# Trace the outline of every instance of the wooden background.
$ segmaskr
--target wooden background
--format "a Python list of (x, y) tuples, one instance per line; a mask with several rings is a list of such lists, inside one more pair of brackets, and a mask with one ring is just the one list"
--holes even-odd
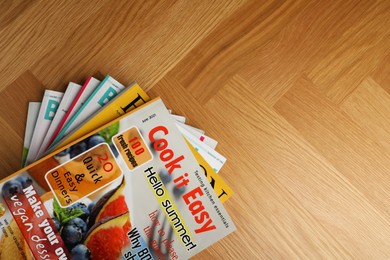
[(76, 1), (0, 0), (0, 153), (1, 177), (19, 169), (28, 101), (39, 101), (45, 88), (63, 91), (70, 80), (82, 84), (87, 76), (98, 71), (111, 75), (126, 85), (136, 79), (152, 96), (161, 95), (174, 112), (186, 116), (190, 124), (205, 129), (207, 134), (219, 141), (218, 150), (229, 159), (220, 173), (236, 193), (225, 205), (237, 225), (237, 231), (198, 255), (194, 259), (349, 259), (390, 259), (390, 251), (390, 1), (317, 0), (267, 1), (254, 0), (120, 1)]

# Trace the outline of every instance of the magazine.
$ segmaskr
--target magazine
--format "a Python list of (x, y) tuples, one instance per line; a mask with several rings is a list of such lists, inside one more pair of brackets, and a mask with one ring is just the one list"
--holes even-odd
[(215, 171), (206, 160), (206, 159), (201, 156), (199, 152), (195, 149), (195, 147), (191, 145), (189, 141), (186, 139), (187, 144), (202, 169), (204, 174), (207, 178), (214, 191), (218, 197), (221, 202), (223, 203), (227, 200), (233, 195), (233, 191), (226, 183), (219, 174), (218, 175)]
[(172, 112), (170, 109), (169, 111), (171, 114), (171, 115), (177, 122), (183, 128), (193, 135), (199, 140), (207, 145), (213, 149), (215, 149), (218, 143), (217, 141), (205, 135), (205, 131), (201, 129), (199, 129), (185, 123), (186, 121), (186, 117), (174, 114), (171, 113)]
[(71, 81), (68, 85), (59, 105), (56, 113), (44, 138), (44, 139), (40, 145), (39, 151), (34, 159), (34, 161), (42, 157), (43, 154), (46, 150), (52, 137), (65, 115), (68, 111), (74, 99), (80, 90), (82, 86), (72, 82)]
[(189, 129), (190, 127), (191, 129), (190, 133), (191, 131), (191, 133), (196, 132), (197, 132), (203, 135), (205, 134), (205, 131), (202, 129), (197, 128), (189, 125), (187, 125)]
[(185, 124), (186, 118), (183, 116), (172, 114), (170, 115), (178, 122)]
[(62, 119), (57, 128), (54, 132), (49, 141), (48, 145), (49, 146), (45, 148), (44, 152), (46, 152), (48, 148), (53, 142), (55, 138), (63, 128), (82, 106), (85, 102), (90, 96), (100, 83), (100, 81), (92, 77), (88, 77), (88, 78), (77, 95), (74, 99), (73, 102), (65, 115)]
[(213, 167), (214, 171), (218, 173), (226, 161), (226, 158), (219, 153), (215, 150), (214, 150), (199, 140), (195, 137), (189, 132), (180, 125), (178, 123), (177, 126), (179, 130), (183, 135), (199, 153), (209, 164)]
[[(68, 259), (72, 256), (89, 256), (93, 259), (187, 259), (234, 231), (234, 225), (205, 176), (202, 169), (199, 165), (161, 100), (158, 98), (100, 128), (94, 133), (87, 136), (17, 172), (1, 182), (3, 215), (0, 219), (0, 225), (4, 227), (1, 231), (1, 242), (2, 254), (18, 256), (22, 255), (29, 260), (32, 254), (36, 259), (47, 258)], [(109, 139), (103, 138), (107, 132), (111, 134)]]
[(191, 133), (197, 132), (202, 135), (206, 134), (205, 133), (205, 131), (201, 129), (188, 125), (187, 124), (188, 128), (191, 128), (191, 132), (190, 130)]
[(187, 126), (187, 130), (190, 129), (192, 129), (188, 131), (190, 132), (193, 133), (203, 134), (201, 135), (205, 134), (205, 131), (201, 129), (185, 124), (186, 120), (187, 119), (183, 116), (178, 115), (174, 114), (171, 114), (173, 118), (174, 117), (178, 123), (181, 123)]
[[(144, 92), (138, 84), (135, 84), (121, 93), (94, 116), (92, 118), (86, 125), (81, 127), (86, 130), (81, 132), (79, 131), (72, 134), (71, 137), (75, 140), (83, 136), (82, 132), (87, 133), (91, 132), (101, 126), (103, 122), (108, 122), (120, 116), (125, 111), (120, 107), (128, 107), (127, 113), (132, 109), (129, 108), (135, 108), (150, 100), (149, 96)], [(219, 175), (215, 172), (213, 168), (193, 147), (189, 142), (187, 142), (191, 149), (194, 155), (204, 172), (211, 185), (214, 189), (215, 193), (219, 195), (221, 202), (225, 202), (234, 193), (231, 189)], [(130, 106), (127, 104), (133, 104)], [(69, 143), (69, 140), (65, 140)], [(181, 123), (176, 121), (176, 123)]]
[(36, 122), (28, 153), (26, 159), (26, 165), (27, 165), (33, 162), (39, 150), (40, 145), (44, 139), (45, 136), (56, 113), (59, 105), (61, 101), (63, 94), (64, 93), (56, 91), (50, 90), (45, 90), (44, 94)]
[[(108, 103), (100, 110), (92, 116), (90, 120), (86, 122), (72, 133), (70, 133), (62, 143), (60, 142), (59, 148), (93, 131), (102, 125), (139, 106), (150, 100), (149, 96), (146, 94), (138, 84), (134, 83)], [(233, 193), (229, 186), (223, 181), (223, 179), (216, 174), (214, 168), (220, 166), (219, 164), (216, 166), (212, 167), (207, 160), (203, 160), (196, 150), (193, 150), (194, 156), (199, 159), (198, 161), (205, 173), (216, 193), (217, 194), (224, 194), (220, 199), (224, 203)], [(198, 138), (197, 136), (191, 136), (192, 140)], [(107, 132), (105, 136), (110, 135)]]
[(214, 150), (215, 150), (216, 147), (218, 143), (216, 140), (208, 136), (203, 134), (198, 131), (194, 130), (195, 128), (186, 124), (185, 124), (178, 122), (176, 123), (188, 132), (191, 134), (201, 142), (202, 142)]
[(34, 129), (37, 119), (39, 111), (41, 104), (40, 102), (29, 102), (28, 107), (27, 118), (26, 123), (24, 140), (23, 144), (22, 159), (22, 167), (24, 167), (26, 160), (31, 141)]
[[(150, 98), (138, 84), (134, 82), (128, 87), (107, 103), (104, 106), (97, 109), (96, 108), (88, 108), (88, 112), (79, 112), (76, 116), (79, 118), (86, 118), (88, 113), (88, 120), (86, 120), (76, 128), (75, 128), (61, 139), (58, 140), (57, 144), (52, 147), (51, 150), (56, 149), (65, 145), (92, 131), (118, 117), (146, 103)], [(73, 120), (77, 121), (78, 119)]]
[(69, 121), (60, 131), (53, 141), (49, 148), (55, 147), (61, 139), (74, 129), (81, 125), (85, 121), (97, 110), (101, 108), (108, 102), (112, 99), (121, 91), (125, 88), (123, 85), (110, 76), (108, 75), (98, 86), (81, 107)]

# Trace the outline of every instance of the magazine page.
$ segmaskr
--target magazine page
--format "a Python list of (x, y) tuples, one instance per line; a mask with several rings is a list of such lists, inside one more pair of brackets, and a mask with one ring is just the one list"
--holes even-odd
[(28, 107), (27, 118), (26, 123), (24, 140), (23, 144), (22, 159), (22, 167), (24, 167), (27, 156), (31, 141), (34, 129), (37, 119), (39, 111), (41, 104), (40, 102), (29, 102)]
[(223, 203), (229, 199), (233, 194), (233, 190), (229, 187), (219, 174), (217, 174), (211, 166), (199, 153), (190, 143), (186, 138), (186, 142), (194, 156), (197, 161), (202, 169), (205, 176), (207, 177), (208, 181), (221, 202)]
[(38, 152), (34, 160), (35, 161), (40, 158), (42, 157), (48, 146), (49, 142), (60, 123), (63, 118), (68, 111), (74, 99), (79, 92), (82, 86), (72, 82), (71, 81), (68, 85), (59, 105), (57, 111), (43, 140), (41, 144)]
[(26, 159), (26, 165), (27, 165), (33, 162), (39, 150), (41, 144), (45, 136), (56, 113), (62, 98), (63, 94), (64, 93), (56, 91), (50, 90), (45, 90), (40, 109), (36, 122), (28, 153)]
[(108, 102), (112, 99), (121, 91), (125, 88), (123, 85), (110, 76), (106, 76), (104, 80), (100, 83), (93, 93), (92, 93), (81, 107), (69, 121), (61, 130), (55, 138), (53, 142), (50, 147), (51, 148), (57, 145), (58, 141), (62, 139), (66, 135), (79, 126), (98, 110), (104, 106)]
[(177, 121), (184, 124), (186, 120), (187, 119), (183, 116), (172, 114), (170, 115)]
[(183, 116), (172, 114), (171, 115), (182, 127), (183, 128), (196, 137), (202, 142), (203, 142), (207, 145), (213, 149), (215, 149), (218, 143), (217, 141), (205, 135), (205, 131), (201, 129), (199, 129), (185, 123), (186, 122), (186, 118)]
[[(198, 133), (203, 135), (204, 133), (205, 135), (205, 131), (201, 129), (196, 128), (185, 123), (186, 121), (186, 117), (180, 115), (172, 114), (170, 115), (178, 122), (182, 124), (187, 126), (187, 130), (192, 133), (194, 132), (198, 132)], [(189, 130), (190, 129), (192, 130)]]
[(209, 164), (213, 167), (214, 171), (218, 173), (226, 161), (226, 158), (219, 153), (215, 150), (214, 150), (202, 142), (196, 137), (182, 127), (181, 125), (177, 124), (177, 126), (179, 130), (183, 135), (199, 153)]
[[(0, 183), (2, 198), (0, 202), (4, 207), (0, 223), (4, 228), (0, 232), (2, 237), (0, 247), (4, 248), (13, 242), (14, 247), (7, 247), (8, 255), (41, 258), (69, 259), (73, 256), (83, 254), (95, 259), (187, 259), (234, 231), (235, 227), (207, 179), (161, 100), (156, 99), (111, 123), (54, 155), (50, 155), (11, 176)], [(107, 142), (100, 133), (111, 132), (111, 140)]]
[[(89, 116), (89, 120), (88, 120), (76, 128), (62, 139), (58, 141), (58, 145), (52, 148), (52, 150), (65, 145), (92, 131), (105, 124), (130, 111), (146, 103), (150, 98), (142, 88), (136, 83), (132, 83), (132, 84), (114, 98), (103, 107), (104, 108), (99, 109)], [(83, 117), (83, 115), (81, 114), (78, 116)]]
[(178, 122), (177, 123), (177, 124), (190, 133), (201, 142), (202, 142), (214, 150), (215, 150), (216, 147), (218, 143), (216, 140), (195, 130), (193, 130), (193, 127), (189, 126), (189, 125)]
[(188, 125), (187, 124), (187, 128), (191, 128), (191, 132), (190, 130), (191, 134), (193, 132), (197, 132), (203, 135), (205, 134), (205, 131), (201, 129)]
[[(62, 119), (57, 128), (53, 134), (51, 139), (49, 141), (48, 146), (50, 146), (54, 140), (55, 138), (62, 129), (76, 113), (82, 106), (85, 102), (92, 94), (93, 93), (100, 83), (100, 81), (92, 77), (88, 77), (88, 78), (84, 84), (79, 92), (74, 99), (73, 102), (65, 115)], [(44, 152), (49, 148), (47, 146)]]

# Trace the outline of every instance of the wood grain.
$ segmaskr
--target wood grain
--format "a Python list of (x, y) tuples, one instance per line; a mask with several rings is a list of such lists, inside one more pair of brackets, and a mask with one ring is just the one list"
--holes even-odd
[[(253, 94), (245, 99), (241, 92), (247, 90), (243, 85), (230, 84), (207, 104), (207, 108), (221, 116), (222, 124), (230, 126), (234, 129), (241, 124), (242, 130), (235, 136), (239, 140), (234, 146), (245, 146), (249, 151), (250, 157), (245, 156), (251, 162), (256, 160), (290, 192), (313, 217), (326, 226), (326, 230), (334, 236), (334, 240), (341, 244), (340, 248), (345, 247), (354, 258), (374, 256), (382, 258), (390, 253), (388, 247), (390, 242), (383, 235), (390, 232), (389, 221), (381, 214), (355, 185), (320, 153), (307, 141), (303, 139), (302, 135), (283, 118), (274, 111), (266, 106)], [(376, 248), (375, 252), (361, 250), (371, 242), (374, 242), (371, 246)], [(235, 120), (241, 113), (245, 115), (239, 122)], [(306, 243), (302, 240), (297, 244), (301, 245)], [(262, 134), (253, 136), (254, 132)], [(362, 236), (368, 240), (361, 240)], [(333, 251), (330, 246), (327, 250)], [(296, 258), (301, 258), (298, 254)]]
[(334, 42), (334, 46), (331, 52), (325, 57), (309, 72), (309, 76), (315, 84), (326, 92), (328, 97), (336, 103), (340, 103), (349, 94), (378, 66), (384, 54), (389, 51), (390, 32), (385, 28), (390, 25), (390, 21), (387, 16), (390, 11), (390, 2), (386, 1), (375, 1), (369, 6), (367, 6), (357, 22), (352, 25), (341, 37)]
[[(313, 1), (308, 4), (297, 16), (292, 18), (286, 26), (275, 36), (263, 46), (252, 52), (253, 58), (239, 71), (239, 75), (246, 79), (266, 102), (272, 105), (284, 94), (305, 71), (313, 71), (319, 64), (325, 60), (327, 55), (331, 55), (334, 51), (340, 48), (336, 41), (341, 38), (367, 13), (367, 9), (373, 5), (372, 1)], [(331, 76), (335, 76), (336, 72), (345, 73), (336, 69), (332, 68), (332, 75), (324, 78), (329, 80)], [(322, 91), (328, 91), (324, 86)], [(323, 69), (319, 72), (326, 73)], [(342, 80), (342, 76), (336, 79)], [(344, 65), (346, 61), (339, 65)], [(353, 58), (349, 55), (348, 59)], [(351, 45), (342, 45), (345, 47)], [(343, 89), (348, 86), (344, 85)]]
[[(377, 209), (390, 217), (390, 205), (388, 199), (390, 195), (390, 188), (385, 181), (388, 177), (388, 169), (390, 169), (390, 154), (381, 146), (376, 143), (356, 124), (339, 108), (318, 92), (312, 82), (303, 78), (282, 98), (278, 102), (275, 106), (276, 110), (292, 125), (328, 160), (332, 163), (335, 168), (342, 172), (347, 179), (366, 196)], [(377, 189), (382, 192), (372, 192)]]
[(341, 105), (341, 109), (346, 113), (369, 135), (376, 143), (381, 144), (386, 151), (390, 151), (390, 130), (388, 126), (390, 125), (390, 94), (385, 91), (380, 85), (371, 78), (368, 78), (360, 84), (356, 89)]
[(182, 0), (88, 1), (84, 0), (54, 1), (33, 0), (29, 1), (0, 0), (0, 151), (1, 177), (6, 176), (19, 168), (28, 101), (39, 101), (45, 88), (63, 91), (70, 80), (81, 84), (88, 76), (99, 71), (113, 76), (125, 84), (137, 80), (153, 97), (160, 96), (173, 111), (188, 118), (188, 123), (205, 130), (207, 134), (219, 141), (217, 149), (229, 159), (220, 174), (236, 193), (225, 205), (237, 226), (237, 231), (198, 255), (193, 259), (390, 259), (390, 129), (390, 2), (370, 0), (321, 1), (303, 0), (264, 1), (248, 0), (186, 1)]
[[(24, 130), (26, 123), (28, 102), (19, 102), (22, 100), (41, 101), (44, 93), (44, 87), (29, 70), (22, 74), (11, 84), (1, 92), (2, 100), (0, 103), (1, 122), (0, 141), (2, 149), (0, 151), (0, 158), (3, 171), (1, 177), (6, 177), (9, 173), (17, 171), (21, 167), (21, 163), (17, 164), (17, 159), (20, 158), (22, 151), (22, 146), (24, 138)], [(12, 150), (8, 148), (13, 147)]]
[(384, 56), (380, 63), (375, 69), (373, 73), (371, 73), (371, 75), (374, 80), (379, 83), (382, 88), (390, 94), (390, 56), (389, 54), (385, 56)]

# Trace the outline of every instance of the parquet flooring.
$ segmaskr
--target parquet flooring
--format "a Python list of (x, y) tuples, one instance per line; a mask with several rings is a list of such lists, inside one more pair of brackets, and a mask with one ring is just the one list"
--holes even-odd
[(127, 84), (135, 80), (153, 96), (161, 96), (175, 113), (186, 116), (190, 124), (205, 130), (207, 134), (220, 142), (216, 149), (229, 159), (220, 173), (236, 193), (225, 205), (237, 226), (237, 231), (198, 255), (193, 259), (390, 259), (390, 10), (390, 1), (358, 0), (313, 1), (305, 0), (282, 1), (234, 0), (212, 1), (82, 1), (0, 0), (0, 166), (4, 177), (19, 169), (28, 101), (39, 101), (45, 88), (63, 91), (70, 80), (81, 84), (88, 75), (101, 71)]

